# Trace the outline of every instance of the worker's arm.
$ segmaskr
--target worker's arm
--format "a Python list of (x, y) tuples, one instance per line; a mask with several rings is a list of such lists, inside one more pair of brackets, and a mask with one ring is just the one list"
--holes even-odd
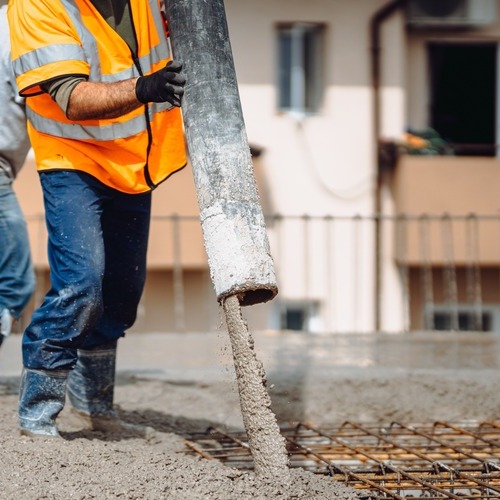
[(123, 115), (149, 102), (168, 102), (174, 106), (180, 106), (186, 80), (182, 72), (182, 64), (176, 61), (171, 61), (162, 69), (150, 75), (111, 83), (91, 82), (84, 80), (65, 82), (58, 89), (54, 82), (46, 89), (63, 110), (68, 118), (75, 121), (81, 120), (115, 118)]
[(137, 98), (135, 90), (136, 86), (137, 78), (135, 78), (113, 83), (102, 83), (83, 81), (75, 85), (71, 93), (66, 111), (66, 114), (69, 119), (74, 121), (94, 119), (100, 119), (115, 118), (123, 115), (143, 105)]

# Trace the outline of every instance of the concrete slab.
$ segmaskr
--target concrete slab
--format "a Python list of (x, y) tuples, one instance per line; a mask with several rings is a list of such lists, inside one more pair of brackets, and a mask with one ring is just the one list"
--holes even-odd
[[(500, 366), (500, 333), (468, 332), (419, 332), (403, 334), (364, 334), (316, 335), (298, 332), (255, 332), (254, 336), (256, 353), (268, 372), (286, 372), (309, 369), (320, 375), (333, 369), (366, 368), (381, 369), (458, 370), (497, 370)], [(181, 379), (226, 378), (232, 371), (232, 356), (227, 332), (222, 331), (202, 333), (137, 333), (129, 334), (119, 342), (117, 371), (139, 372), (145, 375)], [(13, 334), (4, 343), (0, 349), (0, 376), (14, 376), (19, 374), (22, 366), (21, 353), (21, 335)]]

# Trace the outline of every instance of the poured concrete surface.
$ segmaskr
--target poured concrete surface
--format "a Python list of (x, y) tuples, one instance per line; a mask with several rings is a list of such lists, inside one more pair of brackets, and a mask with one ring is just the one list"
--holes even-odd
[[(205, 430), (211, 425), (234, 431), (243, 427), (228, 335), (225, 331), (204, 334), (130, 334), (119, 343), (116, 400), (121, 414), (126, 420), (151, 427), (152, 432), (147, 439), (124, 435), (105, 435), (82, 429), (66, 407), (58, 421), (66, 442), (39, 444), (18, 436), (16, 426), (17, 387), (20, 370), (20, 336), (11, 336), (0, 350), (0, 431), (2, 436), (0, 482), (4, 487), (4, 498), (40, 498), (69, 498), (79, 492), (81, 498), (116, 498), (120, 493), (125, 498), (188, 498), (192, 499), (283, 498), (269, 483), (258, 483), (256, 478), (214, 463), (184, 455), (182, 438), (186, 433)], [(388, 423), (396, 419), (406, 423), (435, 421), (494, 420), (500, 415), (500, 335), (485, 333), (435, 333), (317, 336), (300, 333), (253, 332), (256, 353), (266, 370), (273, 409), (280, 423), (307, 421), (318, 426), (346, 421)], [(317, 477), (293, 475), (296, 498), (357, 498), (357, 493)]]
[[(267, 371), (278, 370), (291, 367), (295, 370), (304, 371), (309, 368), (316, 374), (326, 370), (345, 367), (383, 369), (405, 368), (410, 369), (496, 369), (500, 367), (500, 333), (480, 332), (418, 332), (403, 334), (350, 334), (318, 335), (299, 332), (252, 332), (257, 353), (264, 363)], [(154, 372), (163, 377), (170, 375), (183, 379), (192, 377), (227, 378), (226, 370), (232, 366), (232, 360), (227, 333), (221, 330), (217, 332), (197, 333), (165, 333), (129, 334), (119, 342), (118, 370)], [(13, 334), (0, 349), (0, 376), (17, 374), (21, 366), (21, 335)]]

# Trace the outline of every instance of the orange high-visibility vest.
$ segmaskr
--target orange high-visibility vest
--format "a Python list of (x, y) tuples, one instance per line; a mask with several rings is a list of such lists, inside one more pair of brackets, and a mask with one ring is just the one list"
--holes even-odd
[(127, 44), (102, 17), (89, 0), (17, 0), (9, 4), (8, 16), (11, 29), (12, 58), (20, 94), (26, 97), (29, 134), (39, 172), (60, 169), (84, 171), (111, 187), (126, 193), (141, 193), (151, 190), (173, 173), (184, 167), (187, 161), (180, 109), (165, 103), (151, 103), (117, 118), (96, 120), (70, 121), (49, 95), (41, 90), (40, 85), (49, 80), (66, 75), (84, 75), (91, 82), (114, 82), (149, 74), (162, 68), (171, 58), (169, 47), (165, 34), (165, 27), (157, 0), (130, 0), (132, 18), (138, 46), (137, 54), (133, 56)]

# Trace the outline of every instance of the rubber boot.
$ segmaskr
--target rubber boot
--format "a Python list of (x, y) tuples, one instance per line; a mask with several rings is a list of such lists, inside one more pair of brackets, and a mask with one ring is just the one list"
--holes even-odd
[(12, 323), (12, 319), (9, 310), (4, 307), (0, 312), (0, 347), (4, 340), (10, 335), (11, 331)]
[(108, 432), (116, 432), (131, 431), (143, 435), (146, 429), (141, 426), (125, 423), (118, 416), (113, 407), (115, 378), (116, 354), (116, 343), (100, 347), (89, 350), (78, 349), (78, 360), (68, 379), (67, 393), (74, 411), (87, 426), (94, 430)]
[(25, 368), (22, 373), (20, 389), (19, 404), (19, 423), (21, 434), (33, 437), (60, 437), (55, 421), (64, 406), (65, 401), (67, 377), (69, 372), (65, 370), (34, 370)]

